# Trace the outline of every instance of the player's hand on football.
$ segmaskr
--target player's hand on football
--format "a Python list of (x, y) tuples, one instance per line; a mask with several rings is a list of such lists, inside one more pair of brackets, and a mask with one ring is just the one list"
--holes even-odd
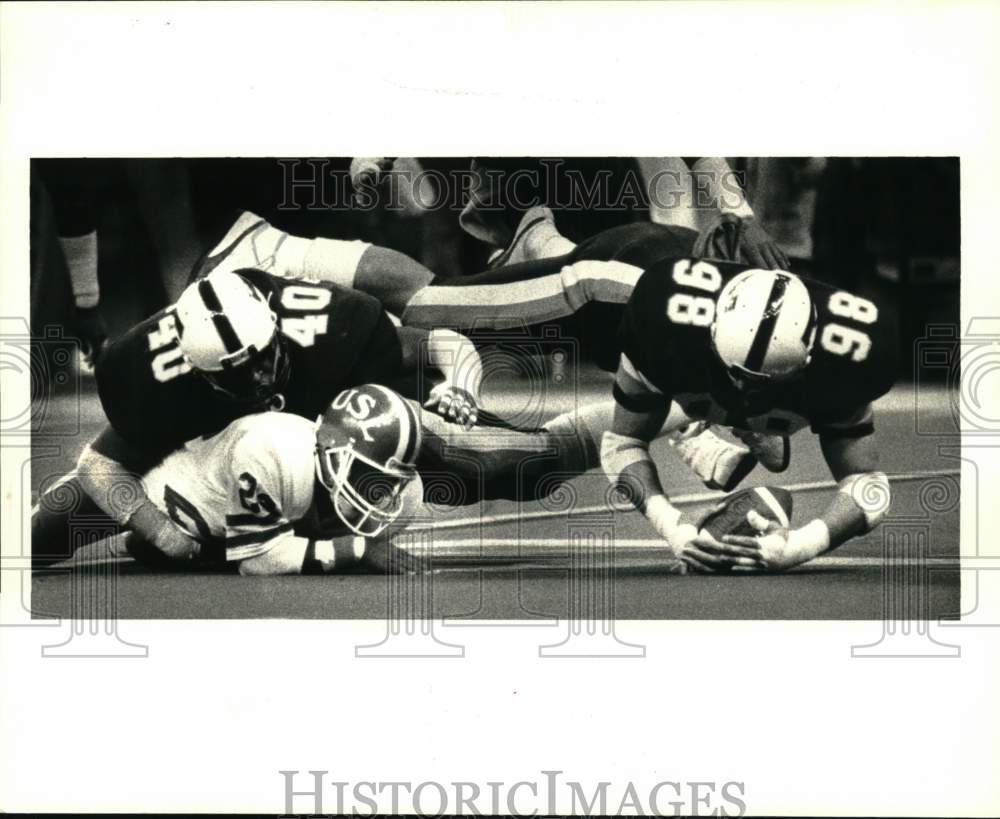
[(679, 557), (684, 561), (690, 571), (699, 572), (722, 572), (729, 571), (735, 566), (753, 567), (757, 565), (758, 550), (753, 547), (718, 540), (706, 530), (702, 529), (696, 536), (687, 541), (681, 550)]
[(722, 538), (727, 544), (746, 548), (755, 554), (753, 568), (768, 571), (783, 571), (809, 559), (802, 555), (799, 549), (795, 548), (791, 530), (775, 521), (767, 519), (752, 509), (747, 515), (747, 520), (758, 532), (757, 536), (726, 535)]
[(663, 537), (674, 556), (684, 564), (688, 571), (699, 572), (726, 571), (739, 562), (745, 565), (753, 563), (753, 550), (745, 547), (727, 544), (717, 540), (705, 530), (701, 530), (683, 515), (674, 521), (654, 516), (652, 522), (658, 533)]
[(747, 262), (759, 268), (788, 270), (789, 263), (788, 258), (755, 217), (747, 217), (742, 220), (741, 250)]
[(445, 419), (461, 425), (466, 429), (470, 429), (475, 426), (478, 421), (478, 405), (476, 399), (469, 391), (448, 382), (442, 382), (433, 389), (424, 404), (424, 408), (436, 412)]

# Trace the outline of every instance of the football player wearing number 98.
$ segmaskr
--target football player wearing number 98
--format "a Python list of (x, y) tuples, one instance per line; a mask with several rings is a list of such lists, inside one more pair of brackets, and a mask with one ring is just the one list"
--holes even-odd
[(190, 285), (176, 303), (132, 328), (109, 346), (96, 371), (100, 399), (110, 426), (81, 454), (73, 490), (63, 484), (49, 491), (82, 494), (84, 506), (68, 511), (42, 497), (32, 517), (33, 566), (43, 566), (70, 556), (71, 514), (106, 515), (109, 521), (136, 529), (163, 552), (175, 557), (194, 553), (196, 544), (147, 499), (140, 483), (128, 475), (141, 474), (192, 439), (215, 434), (236, 418), (264, 410), (284, 411), (314, 420), (341, 390), (364, 383), (395, 383), (428, 369), (441, 371), (445, 378), (432, 389), (426, 405), (466, 428), (476, 423), (481, 364), (475, 348), (461, 335), (449, 330), (431, 331), (395, 326), (376, 298), (329, 282), (286, 278), (250, 268), (237, 271), (217, 270)]
[[(749, 269), (741, 265), (682, 259), (664, 261), (644, 271), (625, 309), (620, 330), (622, 351), (614, 388), (614, 421), (601, 440), (601, 462), (610, 480), (622, 486), (674, 552), (695, 571), (714, 571), (739, 566), (782, 571), (811, 559), (876, 526), (888, 511), (890, 492), (886, 475), (879, 471), (872, 402), (890, 389), (896, 374), (896, 339), (873, 301), (785, 271)], [(838, 488), (821, 516), (790, 532), (760, 518), (751, 521), (759, 533), (757, 537), (726, 536), (723, 543), (698, 530), (669, 501), (647, 448), (668, 416), (703, 420), (744, 431), (785, 437), (807, 426), (819, 436), (822, 452)]]

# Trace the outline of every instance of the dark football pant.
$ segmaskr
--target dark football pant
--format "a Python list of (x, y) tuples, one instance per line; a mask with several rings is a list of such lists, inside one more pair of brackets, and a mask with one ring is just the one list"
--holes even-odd
[(423, 438), (416, 465), (423, 481), (425, 502), (448, 506), (463, 506), (499, 499), (523, 502), (540, 500), (554, 493), (567, 481), (598, 465), (599, 455), (595, 441), (579, 432), (573, 420), (564, 414), (535, 432), (481, 426), (468, 431), (422, 410)]
[[(401, 316), (404, 324), (417, 327), (453, 329), (470, 337), (479, 346), (504, 345), (529, 351), (539, 348), (543, 353), (566, 338), (576, 344), (581, 359), (596, 361), (604, 370), (615, 370), (619, 356), (617, 329), (639, 273), (662, 259), (689, 256), (698, 233), (683, 227), (638, 223), (611, 228), (581, 243), (570, 254), (511, 265), (469, 277), (436, 281), (415, 294)], [(585, 260), (622, 262), (639, 270), (630, 272), (622, 269), (589, 272), (585, 277), (564, 272), (565, 268)]]

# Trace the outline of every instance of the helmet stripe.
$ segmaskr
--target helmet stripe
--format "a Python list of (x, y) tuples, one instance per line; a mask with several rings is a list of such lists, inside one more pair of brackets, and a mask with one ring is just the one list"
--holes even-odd
[(408, 421), (409, 433), (407, 436), (407, 446), (402, 459), (404, 463), (413, 463), (416, 457), (421, 437), (419, 420), (416, 415), (409, 401), (403, 400), (404, 407)]
[(371, 385), (384, 393), (389, 399), (394, 408), (400, 427), (400, 436), (395, 455), (397, 459), (404, 463), (412, 464), (417, 455), (422, 438), (420, 421), (410, 402), (394, 391), (381, 385)]
[(747, 370), (756, 373), (762, 372), (767, 350), (776, 327), (780, 307), (788, 282), (788, 277), (778, 272), (775, 277), (762, 318), (749, 349), (744, 365)]
[(203, 278), (198, 285), (198, 291), (207, 310), (211, 313), (213, 324), (220, 337), (227, 352), (231, 354), (239, 351), (243, 347), (234, 329), (230, 320), (223, 311), (221, 302), (214, 288), (209, 280)]
[(210, 312), (222, 312), (223, 309), (219, 298), (211, 282), (207, 279), (202, 279), (198, 285), (198, 292), (206, 308)]
[(392, 406), (400, 427), (400, 434), (393, 457), (402, 462), (406, 462), (406, 456), (409, 443), (412, 437), (413, 426), (406, 402), (394, 391), (378, 384), (372, 384), (371, 387), (380, 391), (386, 396)]

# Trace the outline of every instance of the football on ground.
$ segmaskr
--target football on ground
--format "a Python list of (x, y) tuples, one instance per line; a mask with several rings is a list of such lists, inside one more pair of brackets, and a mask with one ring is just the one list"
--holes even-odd
[(769, 520), (774, 521), (785, 527), (789, 527), (793, 506), (792, 494), (781, 487), (755, 487), (735, 492), (725, 499), (722, 507), (710, 513), (702, 520), (700, 528), (706, 530), (716, 539), (720, 539), (725, 535), (737, 535), (754, 536), (759, 532), (747, 521), (747, 514), (752, 510)]

